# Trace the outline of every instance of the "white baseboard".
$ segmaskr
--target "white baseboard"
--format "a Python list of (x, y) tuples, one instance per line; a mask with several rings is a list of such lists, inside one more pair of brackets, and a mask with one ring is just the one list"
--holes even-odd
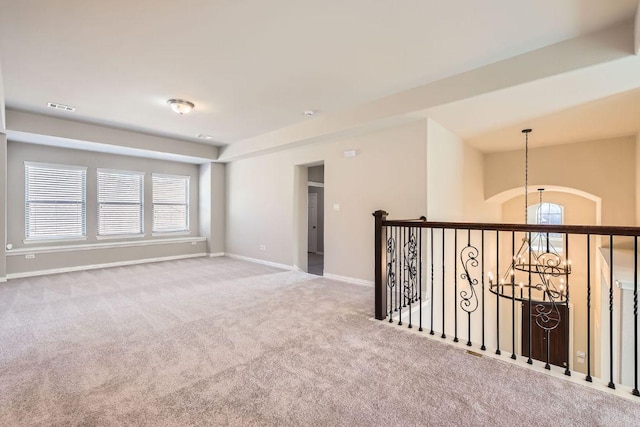
[(220, 252), (216, 253), (209, 253), (209, 257), (222, 257), (226, 255), (224, 252)]
[(337, 275), (333, 274), (326, 273), (322, 276), (328, 279), (345, 282), (358, 285), (370, 286), (374, 286), (374, 282), (362, 279), (355, 278), (344, 276)]
[(0, 283), (2, 283), (7, 281), (7, 277), (0, 277)]
[(121, 248), (140, 247), (152, 245), (160, 245), (186, 243), (194, 244), (194, 242), (205, 242), (207, 238), (201, 237), (174, 237), (170, 238), (147, 240), (123, 241), (109, 241), (97, 243), (80, 244), (59, 246), (36, 246), (13, 249), (6, 251), (6, 256), (22, 256), (26, 254), (38, 254), (83, 251), (88, 250), (93, 250)]
[(154, 262), (167, 261), (191, 258), (202, 257), (206, 256), (206, 253), (200, 253), (196, 254), (191, 254), (142, 259), (138, 260), (132, 260), (108, 263), (59, 268), (46, 270), (42, 270), (18, 273), (7, 274), (6, 279), (13, 279), (63, 273), (113, 267), (141, 264)]
[(282, 264), (264, 260), (249, 257), (228, 253), (224, 254), (231, 258), (242, 260), (274, 267), (292, 271), (300, 271), (297, 267), (290, 265)]

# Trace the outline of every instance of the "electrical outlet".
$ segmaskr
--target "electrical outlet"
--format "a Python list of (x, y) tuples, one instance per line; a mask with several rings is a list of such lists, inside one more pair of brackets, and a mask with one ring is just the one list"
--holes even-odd
[(260, 248), (260, 251), (266, 251), (266, 245), (262, 244), (261, 244), (259, 248)]
[(196, 241), (192, 241), (191, 244), (193, 246), (194, 246), (198, 243)]
[(28, 254), (24, 256), (26, 257), (24, 258), (29, 259), (34, 259), (36, 257), (35, 254)]

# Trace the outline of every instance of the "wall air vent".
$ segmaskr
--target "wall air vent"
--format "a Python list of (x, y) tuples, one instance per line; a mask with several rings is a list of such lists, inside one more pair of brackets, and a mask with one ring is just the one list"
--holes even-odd
[(50, 108), (69, 112), (73, 112), (77, 109), (74, 107), (62, 104), (50, 102), (48, 102), (47, 105)]

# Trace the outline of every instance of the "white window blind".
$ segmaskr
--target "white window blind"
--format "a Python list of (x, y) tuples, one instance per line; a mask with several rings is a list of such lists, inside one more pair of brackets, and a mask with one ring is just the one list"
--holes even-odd
[(152, 178), (153, 190), (153, 232), (176, 232), (189, 230), (189, 177), (185, 176), (153, 174)]
[(82, 167), (25, 162), (25, 236), (27, 240), (79, 238), (86, 237), (86, 168)]
[(98, 198), (98, 236), (121, 235), (130, 235), (143, 234), (143, 195), (144, 173), (140, 172), (119, 171), (102, 169), (97, 169)]
[[(556, 203), (544, 203), (532, 205), (527, 208), (527, 223), (532, 224), (563, 225), (564, 207)], [(564, 236), (560, 233), (532, 233), (531, 238), (531, 246), (534, 251), (539, 252), (546, 252), (548, 247), (553, 247), (553, 251), (559, 254), (563, 252), (564, 244)]]

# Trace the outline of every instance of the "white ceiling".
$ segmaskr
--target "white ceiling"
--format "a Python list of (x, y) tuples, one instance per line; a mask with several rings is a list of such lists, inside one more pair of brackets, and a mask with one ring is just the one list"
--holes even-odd
[(544, 79), (429, 109), (421, 114), (432, 118), (462, 137), (471, 145), (483, 152), (491, 152), (521, 148), (523, 139), (520, 130), (531, 127), (534, 131), (530, 140), (532, 146), (544, 146), (640, 134), (640, 61), (640, 57), (630, 56), (620, 60)]
[(522, 121), (467, 139), (469, 143), (484, 152), (501, 151), (507, 149), (519, 149), (523, 148), (524, 139), (520, 131), (525, 128), (532, 128), (534, 132), (530, 136), (531, 146), (545, 146), (595, 140), (603, 140), (640, 134), (640, 88), (623, 93), (614, 95), (551, 114)]
[[(230, 144), (306, 121), (303, 110), (318, 110), (318, 116), (333, 114), (440, 79), (609, 26), (634, 16), (638, 0), (486, 0), (430, 1), (422, 0), (382, 1), (360, 0), (192, 0), (184, 3), (173, 0), (112, 0), (105, 2), (20, 0), (0, 0), (0, 54), (7, 107), (103, 124), (199, 142), (195, 134), (210, 134), (218, 144)], [(480, 135), (512, 123), (495, 124), (491, 130), (483, 123), (464, 125), (457, 119), (452, 128), (489, 150), (496, 149), (481, 141)], [(168, 98), (184, 98), (197, 104), (194, 112), (184, 116), (175, 115), (165, 103)], [(76, 113), (62, 113), (45, 108), (48, 101), (76, 106)], [(462, 114), (471, 107), (460, 104), (458, 112)]]

